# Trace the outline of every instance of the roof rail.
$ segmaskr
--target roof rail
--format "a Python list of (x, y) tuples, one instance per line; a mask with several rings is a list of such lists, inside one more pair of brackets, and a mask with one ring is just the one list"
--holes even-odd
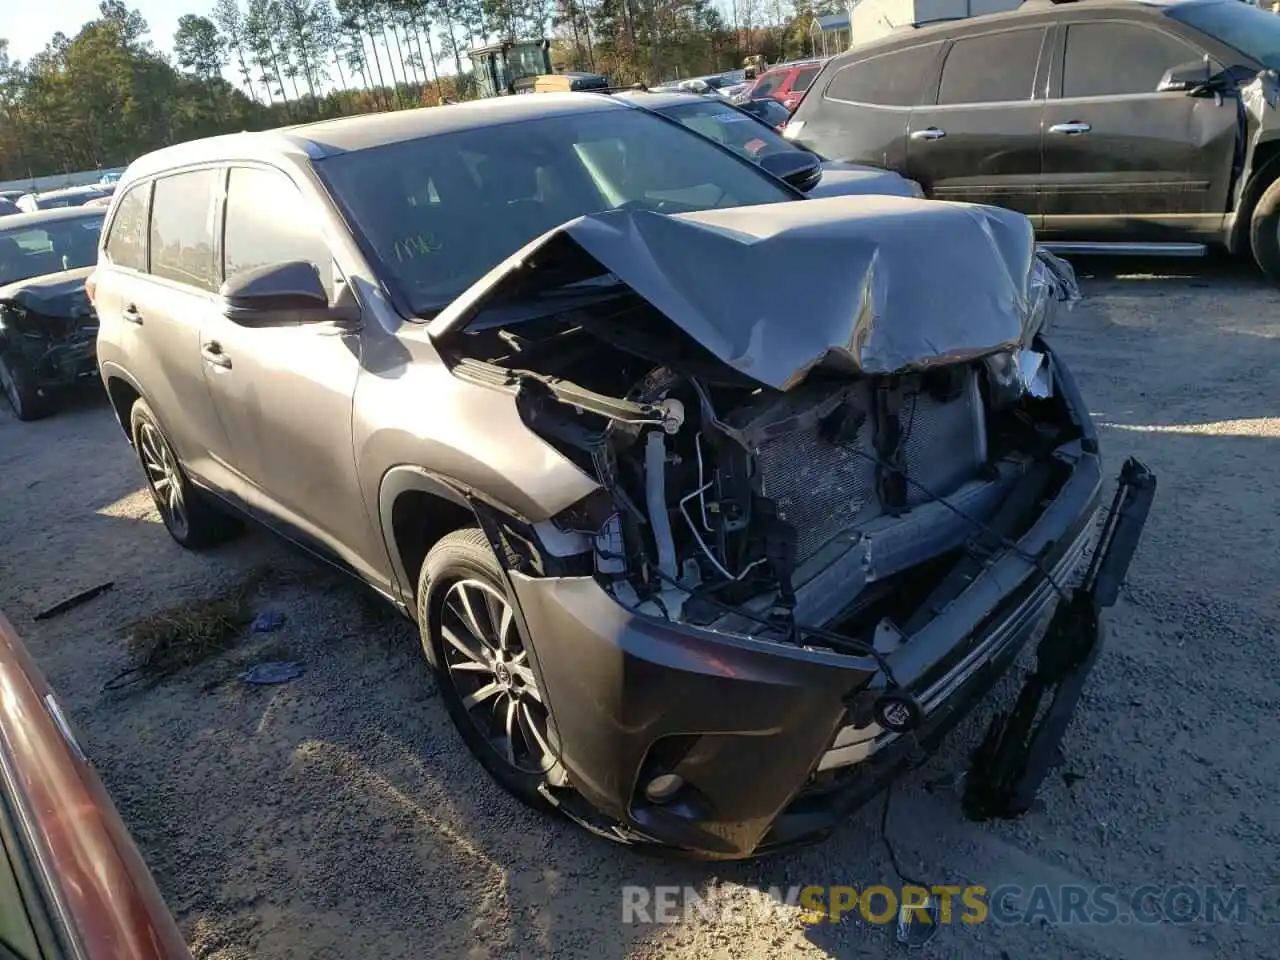
[(603, 94), (609, 95), (620, 92), (649, 92), (649, 87), (643, 83), (634, 83), (636, 84), (586, 89), (580, 92)]

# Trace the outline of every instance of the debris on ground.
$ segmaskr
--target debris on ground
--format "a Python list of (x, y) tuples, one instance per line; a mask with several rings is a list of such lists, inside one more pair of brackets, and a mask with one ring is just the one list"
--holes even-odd
[(113, 588), (115, 582), (107, 581), (73, 595), (36, 614), (33, 619), (38, 621), (53, 618), (86, 603)]
[(269, 661), (256, 664), (242, 674), (242, 679), (249, 684), (260, 685), (270, 685), (286, 683), (300, 677), (305, 671), (305, 667), (302, 663), (295, 661)]
[(106, 688), (112, 691), (144, 680), (149, 686), (179, 671), (229, 650), (255, 619), (250, 603), (258, 589), (272, 574), (272, 569), (264, 567), (254, 570), (238, 585), (213, 598), (192, 600), (141, 617), (124, 630), (133, 665), (107, 682)]
[(277, 610), (267, 610), (257, 615), (251, 626), (251, 633), (269, 633), (278, 630), (284, 623), (286, 618), (284, 613)]

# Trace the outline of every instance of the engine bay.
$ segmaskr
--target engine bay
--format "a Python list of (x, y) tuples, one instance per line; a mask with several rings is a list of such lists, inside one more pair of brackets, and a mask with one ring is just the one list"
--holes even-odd
[(1073, 418), (1049, 388), (1048, 354), (1027, 350), (1041, 387), (1028, 389), (1026, 358), (1007, 352), (885, 377), (815, 369), (790, 390), (762, 385), (722, 362), (633, 292), (624, 289), (585, 307), (468, 329), (452, 359), (456, 375), (514, 390), (523, 423), (601, 484), (597, 491), (553, 520), (590, 557), (595, 576), (618, 601), (639, 613), (782, 642), (798, 642), (796, 623), (837, 624), (870, 642), (877, 622), (890, 609), (907, 616), (957, 551), (978, 534), (1018, 479), (1070, 437)]

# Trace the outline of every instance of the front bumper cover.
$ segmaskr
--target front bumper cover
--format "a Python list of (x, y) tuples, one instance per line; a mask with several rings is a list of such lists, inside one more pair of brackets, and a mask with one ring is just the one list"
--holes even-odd
[[(562, 762), (576, 793), (616, 825), (615, 837), (708, 859), (741, 859), (819, 839), (895, 775), (918, 749), (933, 749), (951, 727), (970, 711), (1031, 639), (1042, 632), (1058, 600), (1058, 587), (1076, 574), (1094, 539), (1102, 481), (1095, 441), (1090, 436), (1057, 454), (1071, 463), (1069, 476), (1014, 550), (995, 558), (965, 590), (888, 657), (896, 683), (920, 706), (920, 724), (906, 737), (878, 727), (869, 706), (883, 692), (884, 675), (875, 661), (819, 649), (751, 640), (634, 615), (616, 603), (592, 578), (536, 578), (513, 572), (512, 583), (526, 626), (538, 642), (534, 651)], [(644, 785), (660, 773), (676, 773), (686, 786), (674, 799), (655, 804), (646, 800)], [(1122, 577), (1132, 549), (1112, 571)], [(1145, 510), (1131, 534), (1140, 536)]]

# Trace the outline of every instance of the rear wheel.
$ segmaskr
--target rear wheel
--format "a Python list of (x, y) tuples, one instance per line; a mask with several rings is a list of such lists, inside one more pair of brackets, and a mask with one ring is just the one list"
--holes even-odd
[(30, 384), (24, 371), (6, 354), (0, 352), (0, 388), (19, 421), (32, 421), (48, 415), (51, 411), (51, 405), (47, 396)]
[(1271, 281), (1280, 283), (1280, 178), (1270, 184), (1259, 199), (1252, 212), (1250, 220), (1250, 242), (1252, 255), (1258, 266)]
[(469, 750), (501, 786), (525, 803), (543, 812), (553, 809), (543, 791), (564, 778), (548, 732), (548, 714), (529, 657), (529, 649), (507, 595), (500, 566), (481, 530), (470, 528), (449, 533), (434, 546), (426, 558), (419, 577), (418, 617), (424, 648), (435, 669), (443, 699), (453, 721)]
[(151, 496), (165, 526), (175, 541), (188, 549), (198, 549), (210, 546), (230, 538), (241, 528), (238, 522), (215, 509), (200, 492), (191, 485), (172, 447), (146, 402), (138, 399), (133, 406), (130, 419), (132, 437)]

